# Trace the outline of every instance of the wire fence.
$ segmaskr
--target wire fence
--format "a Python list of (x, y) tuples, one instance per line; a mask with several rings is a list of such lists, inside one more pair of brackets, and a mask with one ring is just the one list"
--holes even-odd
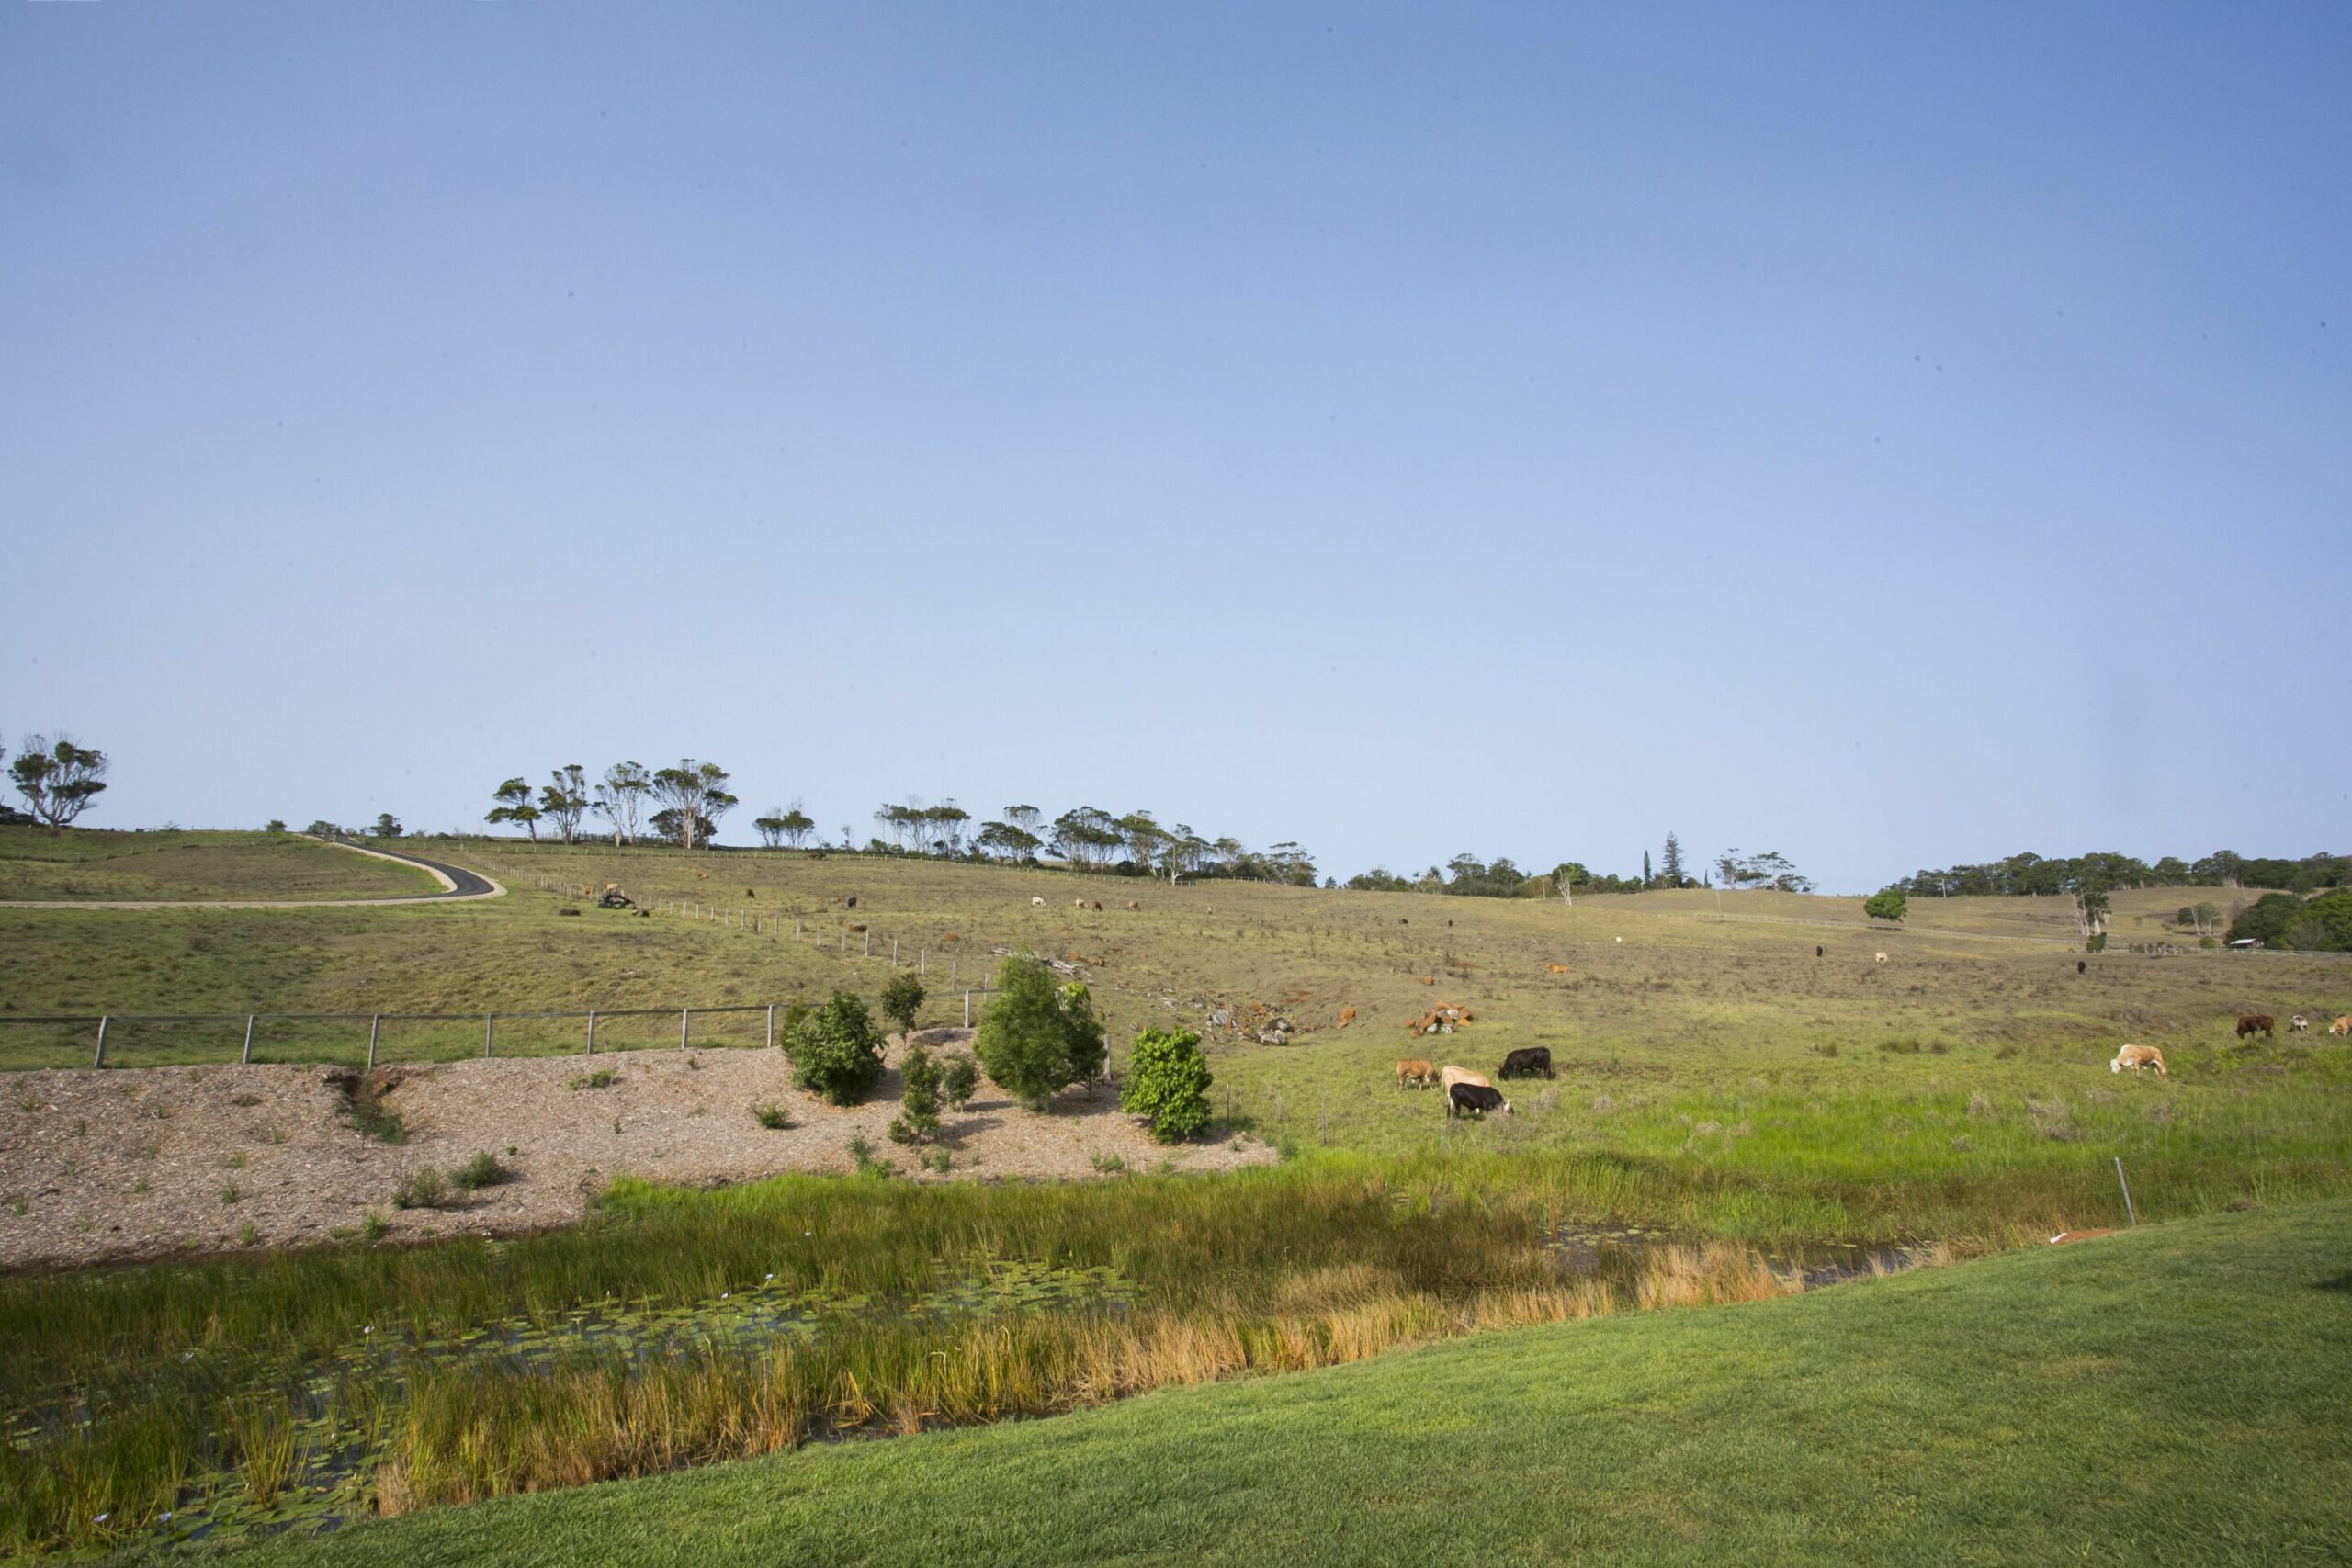
[[(373, 1068), (379, 1064), (607, 1054), (651, 1049), (775, 1048), (780, 1045), (779, 1015), (788, 1016), (790, 1002), (727, 1005), (451, 1013), (389, 1012), (264, 1012), (232, 1014), (62, 1014), (0, 1017), (0, 1068), (119, 1067), (226, 1064), (351, 1065)], [(980, 985), (961, 992), (961, 1016), (967, 1028), (989, 987)]]

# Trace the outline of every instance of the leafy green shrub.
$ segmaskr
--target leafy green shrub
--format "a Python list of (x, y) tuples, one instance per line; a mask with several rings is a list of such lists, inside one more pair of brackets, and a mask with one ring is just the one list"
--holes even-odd
[(922, 1045), (910, 1046), (901, 1065), (904, 1088), (901, 1099), (901, 1113), (889, 1124), (888, 1134), (895, 1143), (916, 1145), (928, 1145), (937, 1137), (940, 1126), (942, 1069)]
[(370, 1243), (381, 1240), (390, 1231), (389, 1222), (379, 1213), (369, 1209), (364, 1213), (360, 1230), (362, 1239)]
[(794, 1084), (839, 1106), (854, 1105), (871, 1087), (882, 1070), (882, 1039), (863, 999), (849, 991), (836, 990), (826, 1003), (792, 1021), (782, 1046), (794, 1064)]
[(978, 1089), (978, 1066), (969, 1055), (960, 1053), (945, 1059), (941, 1087), (942, 1096), (949, 1108), (959, 1111), (974, 1097)]
[(485, 1187), (500, 1184), (511, 1179), (513, 1173), (487, 1151), (478, 1153), (468, 1161), (453, 1169), (448, 1176), (448, 1184), (459, 1193), (469, 1193)]
[(1900, 888), (1889, 887), (1871, 896), (1863, 903), (1863, 911), (1867, 917), (1898, 923), (1905, 919), (1907, 912), (1906, 896)]
[(613, 1069), (599, 1069), (594, 1072), (574, 1077), (567, 1083), (567, 1088), (571, 1090), (589, 1089), (599, 1089), (610, 1087), (616, 1080), (616, 1075)]
[(1094, 1012), (1087, 987), (1075, 982), (1057, 987), (1046, 963), (1026, 953), (1006, 958), (995, 979), (1000, 991), (980, 1021), (975, 1042), (978, 1059), (989, 1077), (1029, 1110), (1043, 1111), (1059, 1090), (1099, 1075), (1106, 1055), (1102, 1026)]
[(880, 1011), (904, 1033), (912, 1033), (919, 1010), (926, 993), (918, 976), (912, 971), (900, 971), (886, 985), (880, 999)]
[(763, 1101), (752, 1108), (752, 1115), (761, 1127), (770, 1130), (786, 1130), (792, 1125), (789, 1116), (784, 1109), (772, 1102)]
[(1195, 1031), (1146, 1031), (1136, 1036), (1121, 1096), (1122, 1111), (1147, 1118), (1154, 1139), (1165, 1143), (1178, 1142), (1196, 1134), (1209, 1121), (1210, 1106), (1207, 1092), (1213, 1079)]
[(438, 1169), (421, 1168), (407, 1174), (396, 1187), (392, 1200), (394, 1207), (401, 1210), (440, 1208), (450, 1202), (450, 1194), (443, 1174)]
[(2086, 939), (2086, 951), (2094, 953), (2101, 953), (2106, 949), (2108, 940), (2106, 932), (2099, 932)]

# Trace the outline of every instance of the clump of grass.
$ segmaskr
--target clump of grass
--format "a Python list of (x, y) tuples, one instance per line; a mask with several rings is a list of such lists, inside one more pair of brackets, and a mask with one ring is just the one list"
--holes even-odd
[(1972, 1138), (1964, 1134), (1951, 1138), (1948, 1145), (1951, 1153), (1965, 1153), (1972, 1152), (1974, 1146)]
[(566, 1088), (571, 1090), (592, 1089), (601, 1089), (610, 1087), (616, 1080), (616, 1075), (613, 1069), (598, 1069), (593, 1072), (575, 1076), (568, 1081)]
[(1973, 1117), (1983, 1117), (1996, 1114), (1996, 1107), (1991, 1096), (1984, 1090), (1972, 1091), (1966, 1107), (1967, 1114)]
[(787, 1112), (781, 1107), (772, 1102), (763, 1101), (752, 1108), (752, 1117), (761, 1127), (770, 1130), (786, 1130), (793, 1124)]
[(1116, 1153), (1098, 1150), (1090, 1155), (1090, 1165), (1097, 1173), (1109, 1174), (1124, 1171), (1126, 1168), (1125, 1158)]
[(401, 1210), (435, 1209), (447, 1206), (451, 1200), (450, 1189), (442, 1172), (433, 1168), (418, 1168), (404, 1176), (395, 1189), (392, 1198), (394, 1207)]
[(2049, 1141), (2069, 1143), (2078, 1141), (2081, 1134), (2072, 1121), (2072, 1108), (2064, 1099), (2041, 1100), (2029, 1098), (2026, 1102), (2029, 1122), (2037, 1136)]
[(78, 1138), (86, 1136), (87, 1124), (85, 1120), (78, 1119), (74, 1122), (72, 1129), (72, 1135)]
[(2145, 1120), (2157, 1123), (2167, 1123), (2175, 1120), (2175, 1111), (2168, 1101), (2158, 1100), (2150, 1104), (2143, 1112)]
[(245, 1157), (242, 1151), (232, 1151), (221, 1160), (222, 1168), (233, 1170), (243, 1168), (246, 1162)]
[(952, 1169), (954, 1162), (953, 1156), (947, 1148), (935, 1147), (922, 1153), (920, 1157), (920, 1163), (923, 1168), (944, 1175)]
[(243, 1195), (240, 1189), (232, 1182), (224, 1185), (219, 1191), (219, 1201), (223, 1206), (232, 1205), (240, 1201)]
[(447, 1184), (458, 1193), (470, 1193), (483, 1188), (512, 1180), (513, 1173), (493, 1156), (484, 1150), (448, 1172)]
[(1611, 1114), (1617, 1109), (1616, 1104), (1612, 1098), (1606, 1094), (1596, 1095), (1591, 1104), (1592, 1111), (1598, 1114)]
[(247, 1247), (254, 1246), (258, 1240), (257, 1227), (253, 1224), (248, 1222), (240, 1224), (236, 1233), (239, 1245)]
[(1840, 1047), (1837, 1042), (1819, 1042), (1808, 1047), (1811, 1054), (1826, 1058), (1837, 1058), (1840, 1053)]
[(363, 1240), (372, 1243), (381, 1240), (390, 1232), (389, 1223), (381, 1213), (372, 1209), (364, 1213), (359, 1233)]
[(394, 1146), (406, 1143), (407, 1134), (400, 1112), (381, 1102), (382, 1090), (375, 1076), (344, 1068), (329, 1077), (342, 1098), (341, 1112), (362, 1136)]
[(250, 1108), (256, 1107), (262, 1103), (262, 1096), (250, 1092), (241, 1092), (232, 1097), (232, 1104), (241, 1108)]
[(1882, 1054), (1897, 1055), (1918, 1055), (1926, 1049), (1925, 1043), (1916, 1035), (1905, 1035), (1889, 1038), (1881, 1042), (1877, 1048)]

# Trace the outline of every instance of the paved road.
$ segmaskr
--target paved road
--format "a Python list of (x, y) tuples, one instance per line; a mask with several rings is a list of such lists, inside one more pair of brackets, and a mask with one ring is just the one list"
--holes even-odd
[(390, 906), (502, 897), (507, 891), (502, 885), (473, 871), (398, 852), (336, 840), (317, 840), (362, 854), (417, 866), (432, 874), (444, 888), (435, 894), (365, 898), (279, 900), (86, 901), (83, 900), (0, 901), (0, 909), (14, 908), (129, 910), (167, 908), (280, 909)]

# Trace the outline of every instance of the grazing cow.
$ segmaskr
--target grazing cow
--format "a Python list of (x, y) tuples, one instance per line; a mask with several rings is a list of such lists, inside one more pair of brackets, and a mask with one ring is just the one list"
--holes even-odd
[(1340, 1010), (1337, 1021), (1339, 1026), (1345, 1027), (1352, 1023), (1357, 1016), (1357, 1008), (1352, 1005), (1343, 1006)]
[(1497, 1090), (1489, 1087), (1457, 1082), (1448, 1088), (1447, 1115), (1484, 1115), (1498, 1109), (1506, 1114), (1511, 1114), (1511, 1103)]
[(1399, 1089), (1430, 1087), (1436, 1082), (1436, 1071), (1426, 1059), (1398, 1059), (1396, 1065), (1396, 1076)]
[(2078, 976), (2086, 974), (2087, 966), (2086, 960), (2077, 960), (2077, 972)]
[(1816, 959), (1820, 959), (1826, 957), (1826, 949), (1823, 945), (1816, 944)]
[(2242, 1040), (2259, 1031), (2267, 1039), (2275, 1039), (2275, 1020), (2271, 1015), (2256, 1014), (2240, 1016), (2236, 1021), (2235, 1029), (2236, 1037)]
[(1073, 908), (1083, 911), (1088, 906), (1088, 901), (1081, 897), (1074, 900)]
[(1032, 907), (1041, 908), (1045, 906), (1046, 900), (1041, 896), (1033, 896), (1031, 902)]
[(1883, 964), (1890, 962), (1888, 953), (1883, 951), (1874, 953), (1873, 963)]
[(2161, 1077), (2169, 1077), (2160, 1048), (2137, 1044), (2125, 1044), (2110, 1062), (2110, 1072), (2118, 1074), (2128, 1066), (2137, 1075), (2146, 1067), (2153, 1066)]
[(2297, 1033), (2307, 1033), (2309, 1030), (2309, 1021), (2305, 1015), (2297, 1014), (2291, 1016), (2290, 1021), (2290, 1032)]
[(1556, 963), (1547, 963), (1546, 968), (1548, 973), (1557, 975), (1566, 975), (1571, 973), (1570, 966)]
[(693, 874), (697, 881), (707, 880), (708, 874), (707, 871), (697, 870)]
[(2352, 1036), (2352, 1013), (2336, 1018), (2329, 1026), (2327, 1032), (2332, 1036), (2342, 1037)]
[(1449, 1089), (1457, 1084), (1465, 1084), (1486, 1088), (1492, 1088), (1491, 1082), (1484, 1075), (1454, 1066), (1449, 1065), (1441, 1069), (1440, 1077), (1442, 1084)]
[(1126, 901), (1125, 908), (1129, 911), (1137, 911), (1140, 908), (1139, 901), (1131, 899)]
[(756, 894), (754, 889), (748, 887), (744, 890), (744, 897), (748, 900), (756, 899)]
[(1555, 1077), (1549, 1049), (1542, 1046), (1511, 1050), (1508, 1053), (1497, 1075), (1500, 1078), (1541, 1076), (1548, 1079)]
[(1100, 900), (1096, 900), (1091, 905), (1091, 909), (1096, 912), (1101, 912), (1103, 907)]

